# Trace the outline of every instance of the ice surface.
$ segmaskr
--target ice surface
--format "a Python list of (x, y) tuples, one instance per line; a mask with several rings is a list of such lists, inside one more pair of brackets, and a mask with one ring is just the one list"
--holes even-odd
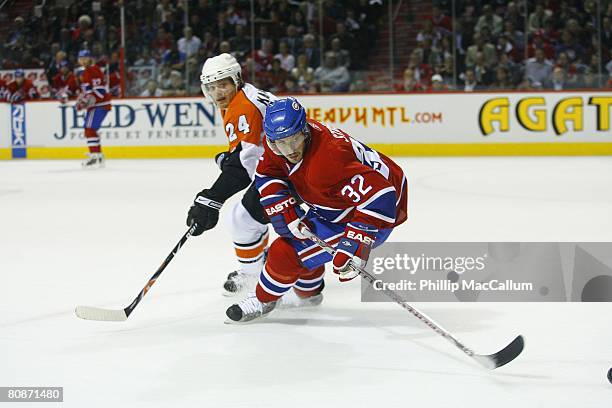
[[(221, 296), (222, 279), (235, 267), (230, 237), (225, 224), (188, 242), (126, 323), (77, 320), (73, 311), (77, 304), (120, 309), (130, 303), (186, 229), (184, 224), (187, 210), (195, 194), (214, 180), (218, 172), (212, 160), (110, 160), (102, 171), (82, 171), (77, 161), (0, 161), (0, 386), (64, 386), (64, 407), (456, 407), (609, 407), (612, 403), (612, 388), (605, 376), (612, 363), (612, 304), (581, 304), (423, 303), (417, 305), (479, 353), (494, 353), (521, 332), (526, 338), (526, 350), (516, 361), (492, 373), (481, 368), (395, 304), (367, 304), (359, 302), (359, 282), (340, 284), (329, 275), (324, 303), (317, 309), (279, 310), (254, 325), (224, 325), (224, 310), (233, 300)], [(612, 158), (416, 158), (397, 159), (408, 174), (410, 186), (410, 220), (390, 237), (396, 241), (612, 241)]]

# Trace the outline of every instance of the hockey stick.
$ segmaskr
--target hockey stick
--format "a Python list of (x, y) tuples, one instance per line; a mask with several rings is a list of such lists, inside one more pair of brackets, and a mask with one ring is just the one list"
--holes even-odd
[(163, 262), (131, 304), (123, 309), (107, 309), (85, 306), (77, 306), (74, 313), (80, 318), (88, 320), (105, 321), (125, 321), (136, 307), (177, 253), (197, 228), (197, 224), (193, 223)]
[[(522, 335), (517, 336), (511, 343), (501, 350), (496, 353), (488, 355), (483, 355), (477, 354), (461, 342), (454, 336), (432, 319), (412, 306), (408, 304), (394, 291), (387, 289), (383, 286), (382, 290), (385, 294), (399, 305), (407, 310), (437, 333), (449, 341), (470, 357), (486, 368), (492, 370), (502, 366), (514, 360), (524, 350), (524, 339)], [(329, 254), (333, 256), (335, 251), (331, 245), (321, 239), (313, 233), (306, 226), (302, 226), (301, 232)], [(350, 265), (359, 273), (359, 275), (372, 286), (377, 279), (367, 271), (354, 265)]]

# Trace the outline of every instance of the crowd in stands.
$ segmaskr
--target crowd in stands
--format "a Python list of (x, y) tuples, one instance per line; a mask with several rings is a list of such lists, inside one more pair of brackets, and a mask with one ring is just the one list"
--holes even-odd
[[(369, 85), (355, 72), (367, 71), (372, 49), (381, 41), (378, 34), (387, 20), (387, 2), (380, 0), (330, 1), (326, 0), (254, 0), (254, 14), (249, 0), (140, 0), (125, 2), (126, 40), (126, 96), (174, 96), (195, 95), (200, 92), (199, 73), (205, 58), (224, 52), (232, 53), (242, 65), (244, 80), (276, 93), (304, 93), (366, 91)], [(525, 11), (523, 1), (479, 0), (433, 0), (431, 18), (413, 22), (420, 27), (414, 49), (395, 49), (396, 54), (409, 55), (409, 61), (390, 87), (398, 91), (445, 91), (564, 89), (611, 86), (612, 1), (580, 0), (533, 0)], [(23, 91), (30, 80), (21, 70), (12, 78), (10, 86), (0, 78), (0, 98), (26, 99), (40, 97), (66, 99), (79, 92), (74, 75), (78, 50), (89, 49), (94, 59), (107, 73), (111, 91), (116, 96), (121, 93), (120, 56), (120, 0), (89, 0), (72, 2), (49, 0), (26, 15), (2, 23), (9, 29), (0, 30), (0, 69), (44, 69), (50, 88), (42, 92)], [(456, 21), (452, 21), (451, 4), (455, 4)]]
[[(541, 0), (528, 2), (529, 8), (525, 10), (523, 1), (500, 1), (459, 0), (455, 2), (455, 26), (449, 16), (453, 14), (449, 1), (434, 3), (432, 18), (425, 21), (416, 39), (418, 46), (410, 53), (410, 61), (404, 72), (403, 83), (397, 89), (407, 91), (442, 90), (476, 91), (481, 90), (562, 90), (582, 88), (612, 87), (612, 1), (599, 1), (601, 10), (597, 10), (598, 0)], [(601, 25), (597, 18), (601, 14)]]

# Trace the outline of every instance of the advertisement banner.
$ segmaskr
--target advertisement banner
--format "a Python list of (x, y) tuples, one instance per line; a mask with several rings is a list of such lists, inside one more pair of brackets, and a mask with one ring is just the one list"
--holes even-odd
[(387, 302), (392, 300), (384, 290), (393, 291), (406, 301), (502, 302), (612, 302), (612, 243), (605, 242), (572, 243), (544, 242), (390, 242), (372, 251), (366, 270), (375, 278), (371, 284), (362, 278), (361, 299), (366, 302)]
[(11, 142), (12, 158), (26, 158), (26, 148), (27, 144), (26, 135), (26, 104), (11, 104)]
[[(514, 92), (505, 94), (492, 93), (365, 94), (351, 95), (303, 95), (298, 97), (306, 108), (309, 117), (343, 129), (352, 136), (387, 154), (398, 155), (465, 155), (612, 154), (612, 133), (610, 129), (611, 92), (553, 92), (531, 93)], [(219, 111), (202, 97), (182, 98), (137, 98), (114, 100), (112, 110), (107, 116), (99, 133), (108, 157), (210, 157), (228, 145)], [(85, 112), (76, 110), (73, 103), (63, 104), (56, 101), (28, 102), (24, 120), (29, 158), (72, 157), (85, 147), (83, 129)]]
[(503, 94), (497, 93), (421, 94), (303, 96), (299, 98), (308, 109), (308, 117), (335, 125), (367, 143), (435, 143), (515, 143), (612, 142), (612, 134), (610, 130), (610, 108), (612, 104), (612, 93), (515, 93)]

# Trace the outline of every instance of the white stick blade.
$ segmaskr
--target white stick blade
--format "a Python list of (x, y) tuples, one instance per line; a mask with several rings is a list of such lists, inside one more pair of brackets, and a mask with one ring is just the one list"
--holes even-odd
[(79, 318), (87, 320), (104, 321), (123, 321), (127, 320), (127, 315), (123, 309), (119, 310), (104, 309), (92, 307), (84, 306), (76, 306), (75, 313)]

